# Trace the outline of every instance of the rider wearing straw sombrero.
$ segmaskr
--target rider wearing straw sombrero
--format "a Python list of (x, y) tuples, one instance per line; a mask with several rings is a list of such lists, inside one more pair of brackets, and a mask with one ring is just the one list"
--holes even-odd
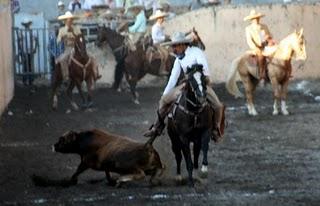
[[(160, 71), (159, 73), (162, 74), (167, 74), (165, 66), (165, 63), (167, 59), (169, 54), (167, 50), (163, 47), (159, 45), (165, 41), (169, 40), (169, 36), (165, 35), (164, 31), (164, 27), (163, 25), (165, 18), (168, 14), (167, 13), (160, 10), (156, 10), (155, 14), (151, 15), (149, 19), (150, 20), (156, 20), (156, 21), (152, 27), (151, 36), (152, 36), (153, 44), (153, 45), (159, 53), (160, 55), (161, 62)], [(150, 54), (151, 54), (149, 50), (147, 53), (148, 58), (149, 56), (149, 62), (151, 59)]]
[(266, 77), (266, 60), (264, 54), (263, 56), (263, 51), (267, 45), (272, 45), (275, 43), (274, 42), (267, 26), (268, 25), (262, 24), (260, 22), (260, 18), (265, 16), (264, 14), (256, 12), (255, 10), (251, 10), (250, 14), (244, 18), (244, 21), (251, 21), (251, 24), (247, 26), (245, 30), (246, 32), (246, 37), (247, 43), (252, 51), (257, 55), (258, 61), (259, 71), (260, 81), (261, 85), (264, 85)]
[[(58, 57), (56, 63), (60, 63), (63, 77), (64, 80), (67, 80), (69, 76), (69, 71), (68, 69), (70, 57), (74, 47), (75, 41), (75, 36), (82, 34), (80, 28), (77, 26), (73, 24), (73, 20), (77, 18), (79, 18), (78, 17), (74, 15), (69, 11), (68, 11), (63, 15), (59, 16), (58, 19), (59, 20), (65, 21), (65, 26), (59, 29), (59, 31), (57, 39), (57, 43), (59, 43), (63, 41), (65, 48), (64, 52)], [(95, 62), (94, 70), (95, 76), (95, 80), (100, 78), (101, 76), (98, 72), (97, 63)]]
[(171, 41), (162, 44), (163, 46), (167, 45), (171, 46), (176, 57), (169, 80), (161, 98), (159, 104), (158, 112), (158, 117), (156, 121), (152, 126), (149, 131), (143, 134), (148, 137), (153, 137), (157, 136), (161, 134), (165, 126), (164, 120), (167, 115), (170, 111), (170, 107), (175, 101), (181, 93), (185, 85), (184, 83), (177, 86), (179, 76), (182, 71), (186, 73), (188, 69), (193, 67), (197, 65), (201, 65), (203, 69), (203, 72), (206, 77), (207, 89), (207, 96), (209, 103), (214, 109), (214, 116), (215, 124), (213, 134), (219, 139), (222, 135), (220, 128), (221, 123), (223, 118), (224, 106), (219, 100), (217, 96), (213, 90), (210, 86), (210, 73), (208, 63), (205, 55), (203, 51), (197, 47), (191, 45), (193, 39), (187, 38), (185, 34), (181, 32), (177, 32), (172, 35)]

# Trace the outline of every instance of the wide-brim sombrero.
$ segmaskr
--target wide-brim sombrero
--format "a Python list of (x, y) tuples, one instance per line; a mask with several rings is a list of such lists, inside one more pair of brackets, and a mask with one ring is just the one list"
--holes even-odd
[(170, 46), (180, 44), (192, 43), (190, 42), (194, 41), (190, 38), (187, 38), (185, 34), (186, 33), (180, 32), (176, 32), (172, 35), (171, 40), (172, 41), (165, 42), (160, 45), (163, 46)]
[(243, 20), (246, 21), (258, 18), (264, 17), (265, 15), (261, 13), (257, 13), (255, 10), (251, 10), (249, 15), (244, 18)]
[(149, 20), (153, 20), (164, 17), (168, 16), (168, 13), (164, 12), (160, 10), (156, 10), (155, 14), (151, 15), (149, 18)]
[(62, 20), (71, 19), (80, 18), (78, 16), (74, 15), (69, 11), (66, 12), (66, 13), (58, 17), (58, 20)]

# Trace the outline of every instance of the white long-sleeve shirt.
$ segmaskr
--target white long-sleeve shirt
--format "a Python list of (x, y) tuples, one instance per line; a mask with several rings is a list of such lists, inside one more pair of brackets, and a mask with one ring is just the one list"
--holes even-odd
[(152, 36), (153, 44), (156, 44), (161, 43), (165, 41), (165, 35), (163, 27), (157, 22), (152, 26)]
[(185, 55), (183, 59), (176, 58), (173, 66), (169, 80), (163, 93), (163, 95), (165, 95), (173, 89), (176, 85), (181, 72), (181, 68), (185, 73), (187, 72), (187, 68), (190, 67), (195, 64), (199, 64), (203, 65), (203, 71), (204, 75), (209, 77), (210, 79), (210, 73), (207, 60), (203, 51), (197, 47), (188, 47), (185, 51)]

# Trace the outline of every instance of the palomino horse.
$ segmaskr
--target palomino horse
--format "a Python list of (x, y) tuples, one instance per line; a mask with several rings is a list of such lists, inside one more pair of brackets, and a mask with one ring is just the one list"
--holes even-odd
[[(305, 42), (302, 28), (298, 33), (296, 31), (289, 35), (280, 42), (272, 56), (268, 57), (268, 68), (267, 73), (272, 86), (274, 99), (273, 111), (273, 115), (279, 115), (278, 106), (281, 101), (281, 111), (284, 116), (289, 114), (286, 103), (287, 95), (287, 89), (291, 73), (291, 60), (294, 55), (297, 60), (306, 60)], [(226, 87), (230, 94), (234, 95), (236, 97), (243, 97), (237, 86), (236, 81), (237, 72), (239, 73), (246, 92), (248, 114), (254, 116), (258, 114), (254, 106), (253, 99), (253, 92), (254, 92), (258, 82), (257, 65), (255, 60), (255, 56), (251, 53), (247, 52), (233, 60), (230, 72), (226, 83)]]
[[(82, 34), (75, 36), (75, 41), (74, 50), (71, 55), (71, 59), (69, 63), (69, 75), (70, 81), (67, 90), (67, 95), (72, 105), (73, 109), (78, 110), (79, 108), (73, 99), (72, 95), (72, 91), (74, 88), (76, 86), (82, 99), (84, 107), (89, 107), (93, 105), (92, 98), (92, 90), (95, 79), (94, 78), (94, 69), (93, 71), (94, 62), (92, 58), (87, 54), (85, 40)], [(62, 72), (60, 63), (55, 65), (55, 70), (53, 75), (52, 84), (52, 97), (53, 101), (52, 108), (56, 109), (58, 105), (58, 100), (57, 91), (63, 80)], [(84, 80), (86, 83), (88, 96), (86, 100), (81, 87)]]
[[(188, 182), (190, 186), (194, 186), (193, 175), (193, 168), (198, 169), (198, 160), (201, 149), (203, 153), (203, 159), (201, 171), (206, 174), (208, 172), (207, 164), (208, 166), (207, 156), (209, 145), (210, 136), (214, 123), (214, 112), (206, 101), (206, 85), (202, 69), (202, 66), (194, 66), (187, 72), (185, 81), (184, 82), (185, 86), (181, 95), (176, 102), (169, 115), (168, 122), (168, 134), (172, 143), (172, 149), (175, 155), (177, 167), (177, 178), (181, 180), (181, 167), (182, 153), (183, 153), (188, 173)], [(190, 146), (191, 141), (194, 143), (193, 149), (194, 161), (192, 161)], [(213, 140), (217, 141), (219, 140), (215, 139)]]

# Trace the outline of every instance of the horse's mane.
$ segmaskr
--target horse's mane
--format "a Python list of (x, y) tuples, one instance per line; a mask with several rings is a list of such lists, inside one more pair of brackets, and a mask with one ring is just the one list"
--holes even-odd
[(292, 37), (297, 34), (294, 32), (292, 33), (291, 33), (284, 38), (279, 42), (279, 46), (286, 46), (292, 41)]

